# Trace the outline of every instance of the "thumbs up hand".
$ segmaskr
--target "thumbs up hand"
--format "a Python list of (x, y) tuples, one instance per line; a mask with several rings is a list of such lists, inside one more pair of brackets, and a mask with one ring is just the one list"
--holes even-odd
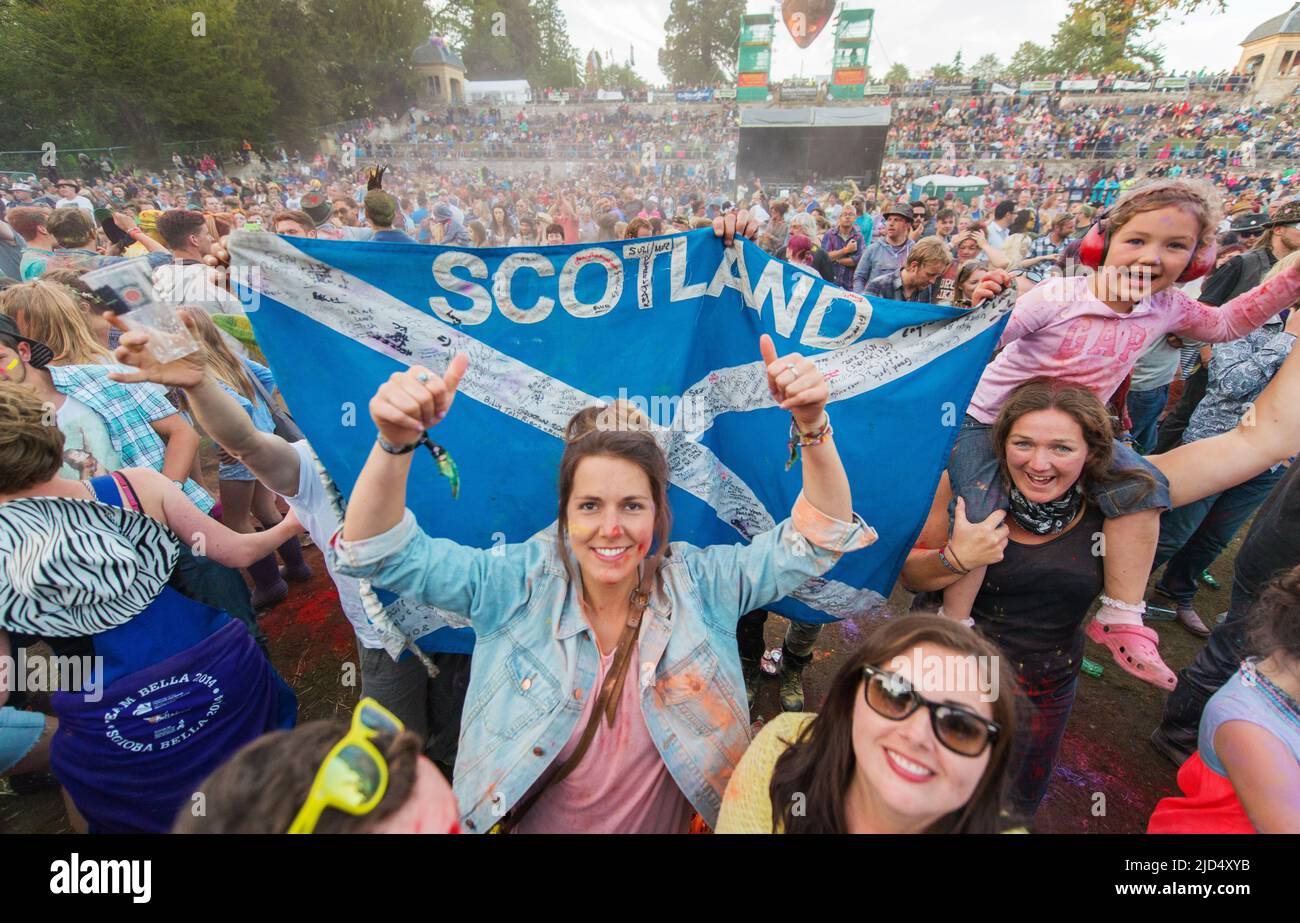
[(767, 375), (768, 389), (781, 408), (790, 410), (801, 430), (811, 430), (820, 425), (830, 390), (824, 375), (811, 359), (798, 353), (792, 353), (779, 358), (772, 338), (765, 333), (760, 340), (760, 348)]

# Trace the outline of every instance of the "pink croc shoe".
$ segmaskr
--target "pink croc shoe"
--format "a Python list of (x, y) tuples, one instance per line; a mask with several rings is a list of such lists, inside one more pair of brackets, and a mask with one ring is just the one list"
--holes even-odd
[(1177, 686), (1177, 677), (1162, 660), (1157, 648), (1158, 636), (1155, 631), (1144, 626), (1125, 624), (1104, 625), (1093, 619), (1086, 628), (1086, 634), (1093, 641), (1108, 648), (1117, 664), (1127, 673), (1158, 687), (1171, 691)]

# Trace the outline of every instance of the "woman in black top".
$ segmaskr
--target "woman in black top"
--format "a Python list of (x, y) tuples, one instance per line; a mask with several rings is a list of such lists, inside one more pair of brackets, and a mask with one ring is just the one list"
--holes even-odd
[[(1046, 791), (1072, 704), (1083, 648), (1085, 619), (1102, 586), (1102, 520), (1088, 494), (1108, 481), (1113, 443), (1109, 413), (1091, 391), (1059, 380), (1039, 379), (1020, 386), (1005, 402), (991, 434), (1011, 500), (1009, 511), (997, 511), (982, 523), (968, 523), (960, 498), (948, 519), (953, 497), (945, 474), (920, 537), (903, 570), (904, 585), (916, 590), (940, 590), (973, 568), (989, 566), (973, 610), (973, 624), (1007, 655), (1031, 710), (1012, 757), (1011, 805), (1026, 817), (1032, 816)], [(1300, 448), (1300, 356), (1293, 353), (1256, 402), (1256, 423), (1149, 458), (1168, 480), (1173, 506), (1180, 506), (1247, 480)]]

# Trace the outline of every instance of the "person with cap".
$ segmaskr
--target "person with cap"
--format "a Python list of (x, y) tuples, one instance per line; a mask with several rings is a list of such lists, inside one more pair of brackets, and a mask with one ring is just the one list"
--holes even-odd
[[(446, 246), (470, 246), (472, 242), (468, 231), (463, 224), (456, 219), (452, 206), (446, 202), (440, 202), (434, 207), (432, 218), (433, 222), (441, 227), (442, 232), (439, 244)], [(531, 229), (531, 222), (526, 219), (521, 219), (520, 223), (521, 229), (527, 220)]]
[(46, 404), (17, 383), (0, 381), (0, 633), (24, 647), (43, 640), (60, 656), (79, 655), (94, 663), (77, 688), (61, 688), (50, 699), (58, 724), (50, 751), (51, 768), (67, 794), (74, 828), (92, 833), (157, 833), (167, 831), (200, 782), (237, 749), (266, 732), (296, 724), (296, 700), (243, 624), (224, 611), (190, 598), (172, 585), (185, 535), (202, 537), (206, 555), (227, 566), (245, 566), (302, 528), (292, 516), (266, 532), (240, 535), (204, 515), (171, 483), (151, 469), (127, 468), (85, 482), (59, 477), (64, 451), (63, 433), (45, 422)]
[(885, 232), (883, 237), (870, 245), (863, 251), (853, 275), (852, 290), (861, 294), (870, 280), (903, 267), (915, 243), (910, 236), (913, 218), (911, 210), (908, 206), (890, 202), (881, 212), (885, 223)]
[(395, 230), (393, 226), (397, 211), (397, 201), (395, 197), (381, 189), (372, 189), (367, 192), (364, 198), (363, 205), (367, 222), (373, 233), (369, 240), (377, 242), (417, 243), (414, 239), (402, 231)]
[(8, 188), (16, 205), (28, 205), (32, 204), (33, 198), (33, 192), (32, 188), (29, 184), (22, 182), (17, 182)]
[(338, 240), (342, 237), (341, 229), (330, 220), (334, 210), (333, 205), (328, 198), (316, 188), (301, 195), (300, 208), (312, 221), (316, 236), (326, 239)]
[(1259, 212), (1248, 212), (1231, 217), (1229, 229), (1248, 248), (1254, 246), (1265, 231), (1269, 219), (1267, 215)]
[(76, 180), (65, 178), (59, 180), (55, 185), (60, 197), (55, 207), (61, 208), (66, 207), (78, 207), (93, 220), (93, 213), (94, 207), (90, 200), (84, 196), (79, 194), (79, 184)]

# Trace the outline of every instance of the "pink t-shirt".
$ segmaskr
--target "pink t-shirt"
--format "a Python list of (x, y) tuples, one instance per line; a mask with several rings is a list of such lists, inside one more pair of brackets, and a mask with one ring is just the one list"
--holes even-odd
[[(686, 833), (694, 810), (671, 776), (651, 737), (641, 710), (635, 665), (639, 662), (634, 653), (623, 688), (622, 696), (612, 729), (603, 716), (589, 748), (579, 764), (563, 781), (549, 786), (515, 828), (518, 833)], [(602, 657), (594, 687), (587, 692), (584, 710), (567, 745), (535, 785), (543, 785), (575, 750), (589, 719), (601, 686), (614, 658), (613, 652)]]
[(1170, 333), (1207, 343), (1227, 342), (1246, 335), (1300, 298), (1300, 271), (1294, 267), (1217, 308), (1197, 302), (1173, 286), (1139, 301), (1129, 314), (1117, 314), (1092, 294), (1088, 275), (1052, 278), (1018, 298), (1001, 341), (1002, 350), (984, 371), (967, 412), (981, 423), (991, 424), (1010, 393), (1025, 381), (1042, 376), (1063, 379), (1090, 389), (1103, 401), (1109, 400), (1149, 344)]

